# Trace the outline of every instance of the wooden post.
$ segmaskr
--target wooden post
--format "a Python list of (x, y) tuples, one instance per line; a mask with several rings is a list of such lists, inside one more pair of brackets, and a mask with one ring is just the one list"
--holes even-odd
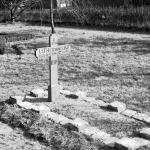
[(68, 51), (70, 50), (70, 46), (68, 45), (63, 45), (57, 46), (57, 39), (56, 35), (52, 34), (51, 36), (50, 34), (49, 41), (49, 47), (38, 48), (35, 53), (35, 56), (39, 59), (48, 59), (49, 57), (49, 78), (48, 95), (48, 102), (52, 102), (56, 100), (57, 99), (58, 99), (60, 91), (58, 81), (58, 52), (61, 51)]
[[(56, 100), (59, 96), (59, 92), (58, 77), (58, 62), (57, 53), (58, 53), (57, 51), (53, 51), (53, 48), (51, 51), (51, 54), (49, 58), (49, 77), (50, 75), (49, 80), (50, 78), (48, 89), (48, 101), (51, 102)], [(53, 34), (51, 34), (49, 38), (49, 46), (52, 47), (56, 47), (57, 45), (57, 37)]]

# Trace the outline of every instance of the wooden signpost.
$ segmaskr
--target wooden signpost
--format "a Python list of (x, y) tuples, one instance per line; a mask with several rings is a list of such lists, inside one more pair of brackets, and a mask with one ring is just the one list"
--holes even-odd
[(49, 58), (49, 78), (48, 95), (48, 101), (51, 102), (56, 100), (59, 96), (60, 90), (59, 92), (58, 75), (58, 58), (57, 56), (59, 51), (68, 50), (70, 49), (70, 46), (68, 45), (63, 45), (57, 46), (57, 38), (56, 36), (52, 34), (49, 38), (49, 47), (38, 48), (36, 51), (35, 56), (39, 59), (45, 59)]

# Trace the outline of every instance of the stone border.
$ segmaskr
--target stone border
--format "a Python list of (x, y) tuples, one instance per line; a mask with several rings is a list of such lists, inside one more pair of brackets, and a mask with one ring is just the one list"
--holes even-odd
[[(31, 109), (35, 111), (37, 111), (42, 115), (48, 119), (60, 124), (70, 129), (70, 130), (77, 131), (82, 134), (94, 140), (97, 140), (103, 142), (105, 146), (113, 148), (122, 149), (132, 149), (134, 150), (145, 147), (149, 149), (150, 147), (150, 128), (144, 128), (136, 132), (136, 133), (138, 137), (131, 138), (125, 137), (124, 137), (120, 139), (115, 137), (111, 137), (111, 135), (103, 131), (98, 129), (97, 127), (93, 127), (89, 125), (89, 123), (85, 121), (80, 118), (72, 119), (70, 119), (60, 114), (55, 113), (50, 111), (49, 107), (44, 105), (36, 106), (31, 103), (24, 100), (29, 98), (29, 99), (33, 100), (39, 98), (47, 98), (47, 91), (42, 89), (34, 89), (29, 93), (30, 97), (28, 95), (24, 97), (20, 96), (12, 96), (5, 102), (12, 104), (16, 104), (20, 107), (22, 107), (26, 109)], [(79, 92), (74, 93), (67, 90), (61, 90), (60, 93), (70, 98), (80, 98), (85, 101), (102, 108), (117, 112), (125, 116), (126, 116), (145, 122), (149, 124), (150, 122), (150, 117), (146, 114), (137, 112), (126, 108), (126, 106), (124, 103), (116, 101), (111, 103), (105, 103), (105, 102), (101, 100), (97, 100), (93, 97), (86, 97), (86, 94), (83, 92), (77, 91)]]

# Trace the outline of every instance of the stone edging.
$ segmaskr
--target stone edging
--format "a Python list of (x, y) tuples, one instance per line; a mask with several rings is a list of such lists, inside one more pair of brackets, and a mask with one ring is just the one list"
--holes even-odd
[[(15, 103), (22, 107), (26, 109), (32, 109), (39, 112), (42, 115), (48, 119), (60, 124), (68, 128), (69, 126), (70, 130), (72, 130), (77, 131), (82, 134), (94, 140), (98, 140), (103, 142), (105, 146), (114, 148), (123, 149), (121, 148), (131, 149), (135, 150), (142, 147), (146, 147), (150, 146), (150, 128), (146, 128), (142, 129), (136, 133), (139, 136), (143, 138), (136, 137), (132, 138), (125, 137), (120, 139), (119, 139), (115, 137), (111, 137), (111, 135), (103, 131), (98, 129), (97, 127), (93, 127), (89, 125), (89, 123), (79, 118), (74, 119), (70, 119), (60, 114), (54, 113), (55, 112), (50, 112), (49, 107), (48, 107), (44, 105), (37, 106), (32, 104), (32, 103), (24, 101), (27, 98), (33, 99), (47, 97), (47, 91), (37, 89), (30, 92), (30, 96), (20, 97), (22, 96), (11, 96), (9, 100), (7, 100), (7, 104), (8, 103), (14, 104)], [(110, 104), (100, 100), (95, 100), (95, 98), (93, 97), (86, 97), (86, 94), (83, 92), (79, 92), (73, 93), (69, 91), (65, 90), (61, 90), (61, 92), (60, 93), (68, 97), (73, 98), (80, 98), (85, 101), (103, 108), (118, 112), (123, 115), (134, 118), (135, 119), (146, 122), (146, 123), (150, 123), (149, 118), (146, 114), (138, 113), (137, 112), (132, 110), (126, 109), (126, 105), (124, 103), (116, 101)]]

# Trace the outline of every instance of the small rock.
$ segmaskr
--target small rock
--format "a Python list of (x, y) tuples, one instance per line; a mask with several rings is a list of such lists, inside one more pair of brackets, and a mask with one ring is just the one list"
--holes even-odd
[(21, 102), (24, 101), (24, 97), (22, 96), (10, 96), (9, 100), (6, 101), (6, 103), (12, 104), (16, 104)]
[(127, 109), (124, 111), (120, 113), (126, 116), (131, 117), (137, 113), (138, 112), (128, 109)]
[(79, 97), (79, 96), (73, 93), (69, 94), (71, 95), (66, 95), (67, 98), (76, 99), (80, 98)]
[(34, 89), (30, 92), (30, 96), (41, 98), (48, 97), (48, 91), (44, 91), (44, 89)]
[(121, 112), (125, 110), (126, 108), (126, 104), (123, 103), (118, 101), (114, 101), (116, 102), (113, 102), (108, 105), (108, 109), (115, 111), (120, 113)]

